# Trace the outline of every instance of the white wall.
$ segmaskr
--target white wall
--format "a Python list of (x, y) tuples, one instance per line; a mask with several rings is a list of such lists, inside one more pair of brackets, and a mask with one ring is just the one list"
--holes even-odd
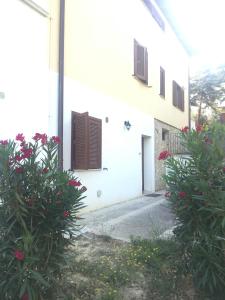
[[(141, 136), (144, 135), (151, 137), (151, 145), (147, 148), (149, 152), (148, 159), (151, 167), (148, 186), (154, 191), (154, 158), (153, 154), (154, 144), (154, 119), (146, 114), (137, 111), (124, 104), (117, 99), (114, 99), (90, 89), (71, 79), (65, 78), (65, 92), (64, 99), (65, 103), (64, 112), (64, 169), (70, 169), (71, 143), (71, 110), (82, 113), (88, 111), (89, 115), (102, 119), (102, 170), (77, 171), (76, 174), (87, 188), (87, 197), (85, 200), (89, 210), (103, 206), (107, 206), (113, 203), (134, 198), (142, 194), (142, 175)], [(129, 120), (132, 128), (128, 131), (124, 126), (125, 120)], [(109, 120), (108, 124), (104, 121), (107, 116)], [(96, 195), (99, 190), (101, 194), (100, 198)]]
[(0, 92), (4, 93), (5, 97), (0, 100), (0, 139), (14, 138), (17, 133), (24, 133), (28, 138), (34, 135), (35, 132), (48, 132), (48, 120), (49, 108), (48, 104), (49, 98), (49, 19), (42, 16), (19, 0), (0, 0), (0, 35), (1, 39), (0, 52)]

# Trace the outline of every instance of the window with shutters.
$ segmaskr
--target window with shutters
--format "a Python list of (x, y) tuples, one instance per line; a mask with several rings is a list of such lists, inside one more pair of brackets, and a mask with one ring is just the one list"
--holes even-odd
[(165, 98), (165, 71), (161, 66), (160, 69), (160, 95)]
[(135, 40), (134, 41), (134, 75), (139, 79), (145, 83), (148, 84), (148, 55), (147, 48), (142, 46)]
[(173, 81), (173, 105), (182, 111), (184, 111), (184, 89), (179, 86), (176, 82), (177, 81)]
[(71, 122), (72, 120), (71, 129), (71, 169), (79, 169), (83, 170), (92, 169), (101, 169), (101, 159), (102, 137), (102, 123), (101, 119), (96, 118), (89, 116), (87, 112), (83, 113), (72, 112)]

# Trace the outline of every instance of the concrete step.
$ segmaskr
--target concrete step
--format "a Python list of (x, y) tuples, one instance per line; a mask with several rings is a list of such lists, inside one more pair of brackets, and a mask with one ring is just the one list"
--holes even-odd
[(107, 208), (101, 209), (82, 215), (85, 219), (81, 223), (83, 227), (83, 232), (90, 232), (95, 234), (111, 236), (112, 238), (121, 239), (126, 241), (130, 241), (131, 236), (143, 238), (153, 238), (168, 230), (174, 226), (174, 217), (170, 210), (168, 203), (163, 194), (159, 197), (154, 198), (152, 197), (143, 197), (111, 206)]

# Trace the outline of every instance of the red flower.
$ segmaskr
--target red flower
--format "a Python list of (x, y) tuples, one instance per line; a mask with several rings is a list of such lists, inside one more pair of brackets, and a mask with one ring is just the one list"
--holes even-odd
[(21, 261), (24, 260), (25, 256), (23, 252), (19, 250), (15, 250), (14, 255), (15, 256), (17, 260)]
[(35, 133), (35, 136), (32, 138), (36, 141), (37, 141), (41, 139), (42, 138), (42, 134), (38, 133)]
[(196, 132), (198, 132), (198, 133), (202, 131), (203, 127), (202, 125), (198, 124), (196, 126)]
[(179, 196), (180, 198), (184, 198), (186, 196), (186, 192), (182, 191), (180, 193), (179, 191)]
[(22, 156), (18, 155), (16, 155), (15, 158), (16, 161), (20, 161), (24, 158)]
[(46, 144), (47, 142), (47, 136), (44, 132), (44, 134), (36, 133), (34, 137), (32, 138), (36, 141), (37, 141), (41, 140), (42, 144)]
[(172, 195), (171, 194), (169, 191), (165, 193), (165, 197), (168, 198)]
[(47, 135), (46, 134), (42, 134), (41, 142), (43, 145), (47, 143)]
[(223, 167), (223, 171), (225, 172), (225, 167)]
[(66, 219), (66, 217), (70, 216), (70, 212), (66, 210), (66, 211), (63, 212), (63, 215)]
[(17, 167), (15, 170), (16, 173), (19, 174), (23, 173), (24, 169), (21, 167)]
[(57, 136), (52, 136), (52, 139), (54, 143), (59, 144), (61, 141), (59, 137)]
[(0, 140), (0, 144), (6, 146), (4, 145), (8, 145), (8, 140)]
[(22, 300), (29, 300), (29, 296), (28, 293), (26, 293), (24, 294), (23, 295), (21, 299)]
[(17, 134), (16, 139), (17, 141), (24, 142), (25, 138), (23, 135), (23, 133), (19, 133), (21, 134)]
[(31, 157), (32, 153), (33, 150), (30, 148), (26, 149), (28, 148), (23, 148), (22, 147), (21, 152), (23, 152), (22, 159), (29, 158)]
[(73, 180), (69, 180), (68, 184), (69, 186), (73, 186), (77, 187), (81, 186), (81, 183), (78, 181), (71, 179)]
[(48, 169), (48, 168), (45, 167), (42, 171), (42, 173), (46, 174), (46, 172), (47, 174), (49, 170)]
[(185, 133), (187, 133), (189, 131), (189, 127), (187, 126), (184, 127), (180, 130)]
[(159, 160), (164, 160), (171, 156), (171, 153), (166, 150), (164, 151), (162, 151), (159, 156), (158, 159)]

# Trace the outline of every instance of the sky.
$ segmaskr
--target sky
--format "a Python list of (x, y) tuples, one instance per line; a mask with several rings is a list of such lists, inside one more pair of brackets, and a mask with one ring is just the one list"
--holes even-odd
[(174, 28), (191, 54), (191, 61), (196, 67), (201, 65), (214, 66), (220, 64), (225, 63), (225, 0), (156, 0), (163, 10), (167, 11), (168, 18), (172, 23)]

